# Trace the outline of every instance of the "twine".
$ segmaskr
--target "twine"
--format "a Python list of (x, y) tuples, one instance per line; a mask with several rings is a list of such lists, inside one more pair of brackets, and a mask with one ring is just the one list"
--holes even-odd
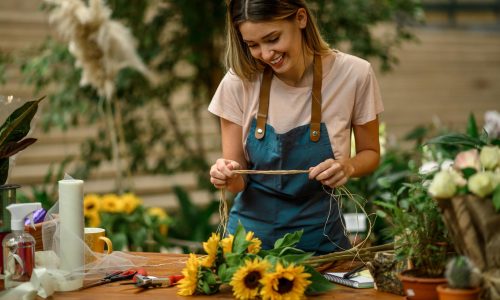
[[(330, 192), (326, 190), (325, 186), (323, 186), (324, 191), (330, 196), (329, 202), (330, 204), (329, 211), (323, 229), (323, 235), (336, 247), (344, 251), (355, 252), (352, 256), (352, 261), (358, 259), (364, 263), (363, 259), (367, 256), (361, 254), (361, 249), (368, 240), (372, 233), (372, 229), (374, 225), (366, 211), (361, 203), (355, 199), (355, 196), (346, 187), (342, 186), (335, 189)], [(326, 226), (327, 226), (332, 208), (332, 201), (335, 200), (337, 204), (340, 213), (342, 206), (342, 196), (345, 196), (355, 203), (356, 213), (358, 213), (358, 207), (360, 208), (368, 221), (369, 222), (367, 237), (355, 246), (349, 249), (344, 249), (331, 240), (326, 231)], [(226, 236), (228, 217), (228, 206), (225, 194), (225, 188), (220, 189), (219, 207), (220, 223), (217, 230), (217, 234), (222, 232), (222, 236)], [(278, 175), (282, 175), (305, 174), (309, 173), (309, 170), (233, 170), (234, 173), (239, 174), (255, 174)], [(342, 226), (344, 230), (344, 234), (348, 239), (348, 233), (343, 218), (340, 218)], [(356, 232), (355, 239), (359, 236)]]

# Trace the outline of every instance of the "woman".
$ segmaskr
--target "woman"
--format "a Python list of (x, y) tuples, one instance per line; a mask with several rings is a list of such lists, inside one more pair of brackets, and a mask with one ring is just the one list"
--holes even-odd
[[(211, 181), (217, 188), (225, 188), (237, 195), (229, 216), (228, 230), (233, 233), (239, 221), (248, 230), (253, 231), (263, 241), (263, 248), (272, 248), (275, 240), (290, 232), (305, 230), (298, 248), (320, 254), (351, 248), (344, 234), (337, 205), (330, 205), (330, 196), (321, 185), (332, 189), (343, 185), (352, 177), (358, 177), (372, 172), (379, 163), (378, 116), (383, 110), (379, 89), (370, 64), (362, 59), (331, 49), (322, 38), (305, 2), (300, 0), (231, 0), (228, 5), (227, 25), (228, 39), (226, 62), (229, 71), (222, 80), (209, 107), (209, 111), (220, 117), (223, 155), (210, 169)], [(309, 170), (309, 175), (250, 175), (246, 177), (232, 172), (238, 169), (271, 170)], [(356, 155), (350, 158), (350, 144), (351, 130), (355, 135)]]

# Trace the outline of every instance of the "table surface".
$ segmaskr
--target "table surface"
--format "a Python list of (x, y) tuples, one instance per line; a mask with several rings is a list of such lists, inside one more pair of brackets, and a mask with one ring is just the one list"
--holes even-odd
[[(55, 300), (98, 300), (102, 299), (109, 300), (138, 300), (145, 299), (149, 300), (182, 299), (233, 299), (232, 295), (229, 289), (211, 296), (201, 295), (190, 297), (177, 296), (177, 287), (146, 289), (138, 288), (133, 285), (120, 285), (120, 282), (114, 282), (103, 285), (72, 292), (61, 292), (55, 293), (51, 298)], [(174, 274), (180, 274), (184, 266), (188, 256), (183, 254), (172, 254), (150, 253), (137, 252), (132, 254), (145, 257), (149, 260), (144, 268), (148, 271), (148, 275), (162, 277)], [(336, 285), (335, 288), (327, 293), (310, 297), (316, 299), (353, 299), (362, 300), (375, 299), (400, 300), (405, 298), (403, 297), (378, 291), (374, 289), (357, 289)], [(42, 300), (41, 297), (36, 299)]]

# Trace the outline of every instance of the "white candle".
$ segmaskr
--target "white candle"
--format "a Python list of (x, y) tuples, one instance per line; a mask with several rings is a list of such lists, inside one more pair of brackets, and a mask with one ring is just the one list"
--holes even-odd
[(61, 263), (60, 268), (71, 273), (81, 270), (84, 264), (84, 250), (83, 246), (84, 226), (83, 201), (83, 180), (69, 179), (63, 179), (58, 182), (59, 194), (59, 207), (60, 229), (59, 252)]

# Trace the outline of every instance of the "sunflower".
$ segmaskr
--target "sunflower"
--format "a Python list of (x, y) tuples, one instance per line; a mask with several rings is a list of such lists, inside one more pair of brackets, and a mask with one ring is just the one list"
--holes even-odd
[(177, 285), (179, 289), (177, 294), (183, 296), (189, 296), (194, 294), (196, 290), (198, 282), (199, 267), (199, 262), (195, 254), (191, 253), (187, 262), (186, 261), (186, 266), (182, 271), (184, 278), (179, 281)]
[(249, 231), (246, 236), (246, 240), (251, 242), (247, 249), (248, 253), (255, 254), (256, 254), (261, 250), (261, 246), (262, 242), (258, 238), (254, 238), (254, 232), (250, 231)]
[(302, 298), (307, 287), (311, 282), (306, 279), (312, 275), (304, 272), (304, 266), (296, 266), (292, 264), (286, 268), (281, 265), (281, 263), (277, 263), (275, 272), (266, 274), (259, 282), (263, 285), (260, 294), (264, 300), (268, 299), (273, 300), (293, 300)]
[(253, 299), (258, 295), (260, 286), (259, 281), (263, 278), (266, 271), (270, 266), (270, 263), (265, 260), (260, 260), (258, 257), (253, 260), (246, 260), (244, 265), (239, 268), (234, 274), (229, 284), (233, 287), (233, 294), (236, 299)]
[(233, 244), (234, 236), (230, 234), (229, 236), (221, 240), (221, 245), (223, 250), (223, 254), (233, 253), (232, 252), (232, 248)]
[(159, 223), (160, 221), (159, 229), (160, 233), (162, 236), (166, 236), (168, 232), (168, 225), (164, 223), (169, 218), (165, 210), (159, 207), (151, 207), (147, 209), (147, 214), (152, 217), (156, 217), (158, 221)]
[(203, 247), (207, 255), (202, 262), (202, 266), (209, 268), (213, 265), (215, 261), (217, 256), (218, 246), (220, 240), (220, 236), (216, 233), (212, 233), (211, 237), (207, 240), (209, 241), (203, 243)]
[(98, 212), (99, 211), (94, 211), (86, 215), (85, 216), (85, 217), (88, 221), (88, 225), (91, 227), (99, 227), (99, 226), (101, 222), (100, 216)]
[(132, 213), (137, 207), (138, 205), (142, 204), (142, 200), (132, 193), (126, 193), (121, 196), (121, 200), (123, 204), (123, 210), (128, 214)]
[(99, 212), (100, 207), (101, 199), (98, 195), (94, 194), (89, 194), (84, 197), (83, 203), (84, 201), (84, 216), (86, 217), (90, 217), (90, 216), (95, 214)]
[(101, 202), (103, 211), (111, 213), (118, 213), (123, 212), (124, 205), (123, 204), (118, 196), (114, 194), (106, 194), (102, 196), (102, 200)]

